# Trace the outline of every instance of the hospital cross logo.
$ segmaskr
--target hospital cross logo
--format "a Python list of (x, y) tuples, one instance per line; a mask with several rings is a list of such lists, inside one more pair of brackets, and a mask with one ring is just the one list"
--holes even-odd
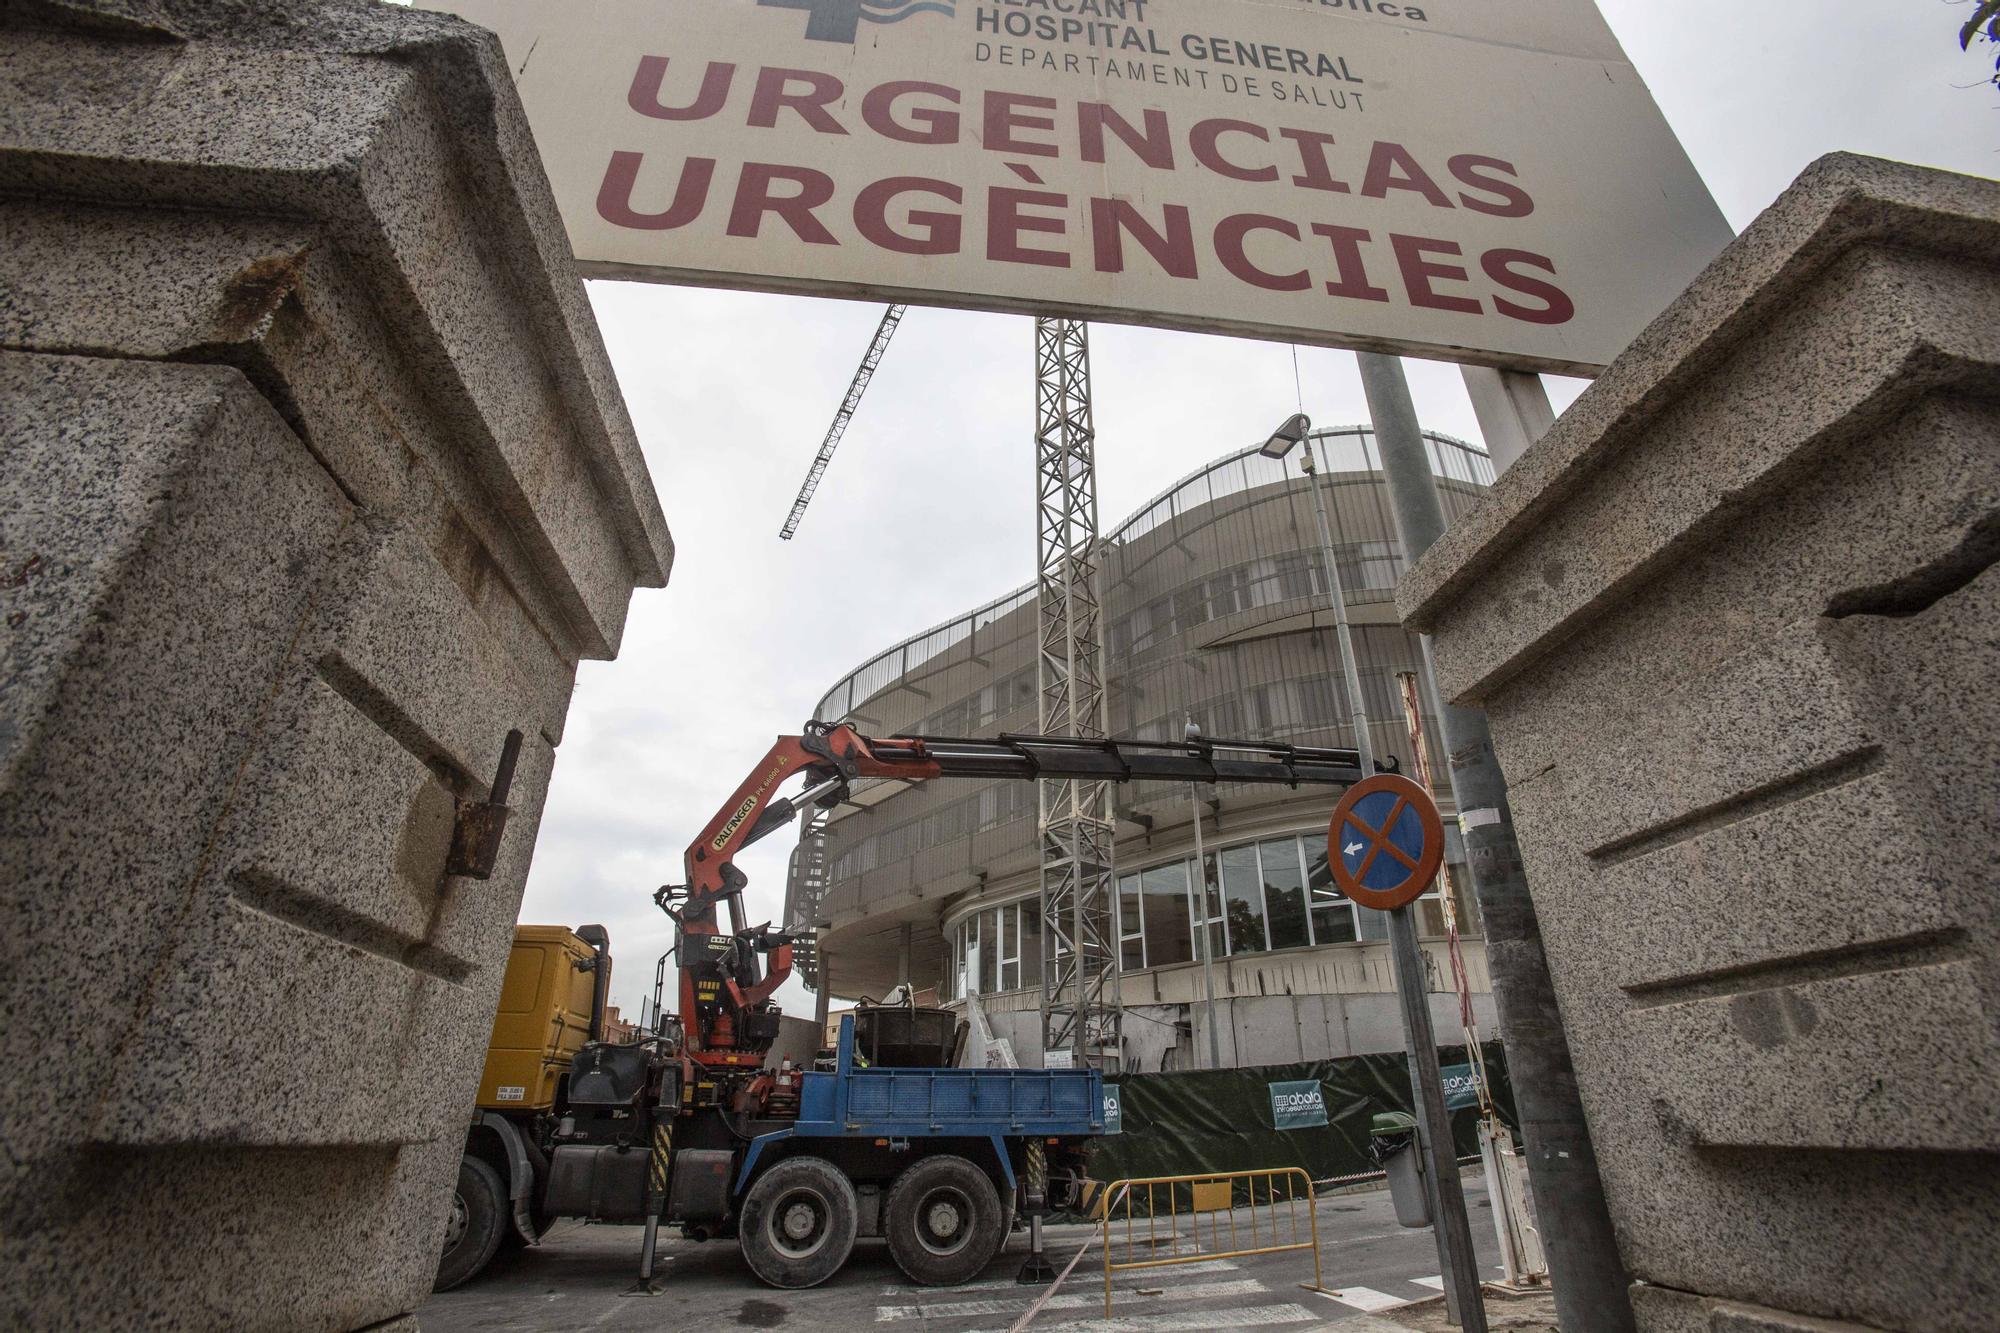
[(921, 13), (941, 13), (949, 17), (955, 14), (955, 0), (758, 0), (759, 6), (808, 11), (805, 37), (810, 40), (855, 44), (860, 23), (894, 24)]

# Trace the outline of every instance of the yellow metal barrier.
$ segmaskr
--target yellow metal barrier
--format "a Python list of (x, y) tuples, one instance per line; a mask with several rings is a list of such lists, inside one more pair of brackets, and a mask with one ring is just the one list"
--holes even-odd
[[(1101, 1221), (1106, 1319), (1112, 1315), (1112, 1277), (1114, 1272), (1311, 1249), (1315, 1276), (1306, 1289), (1323, 1291), (1319, 1242), (1311, 1177), (1302, 1167), (1119, 1180), (1106, 1187)], [(1240, 1228), (1235, 1198), (1239, 1183), (1246, 1189), (1248, 1217)], [(1134, 1204), (1144, 1190), (1146, 1227), (1140, 1230), (1134, 1216)], [(1209, 1247), (1202, 1248), (1203, 1218), (1207, 1219)], [(1182, 1237), (1179, 1225), (1184, 1217), (1189, 1221), (1189, 1236)], [(1187, 1207), (1182, 1207), (1178, 1186), (1187, 1186)], [(1123, 1236), (1117, 1235), (1122, 1203)], [(1122, 1259), (1113, 1250), (1122, 1242)]]

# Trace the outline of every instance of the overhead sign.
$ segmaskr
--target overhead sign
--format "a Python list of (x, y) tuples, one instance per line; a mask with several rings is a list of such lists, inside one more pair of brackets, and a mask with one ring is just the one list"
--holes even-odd
[(1398, 774), (1375, 774), (1350, 787), (1336, 807), (1329, 825), (1329, 864), (1336, 886), (1353, 901), (1376, 910), (1394, 910), (1420, 897), (1434, 882), (1444, 854), (1444, 838), (1441, 817), (1429, 793), (1418, 784)]
[(1528, 369), (1587, 371), (1608, 362), (1730, 240), (1731, 232), (1591, 0), (560, 0), (433, 0), (499, 33), (585, 274), (1049, 313), (1401, 352)]
[(1273, 1082), (1268, 1084), (1274, 1127), (1279, 1130), (1325, 1126), (1329, 1123), (1321, 1084), (1315, 1080)]

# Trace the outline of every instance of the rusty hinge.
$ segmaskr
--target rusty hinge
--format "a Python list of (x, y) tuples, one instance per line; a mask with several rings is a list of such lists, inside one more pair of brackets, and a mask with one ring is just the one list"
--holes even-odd
[(456, 805), (454, 836), (445, 867), (445, 874), (483, 880), (489, 878), (496, 863), (509, 812), (506, 802), (523, 737), (522, 732), (516, 728), (507, 735), (493, 783), (487, 801), (459, 801)]

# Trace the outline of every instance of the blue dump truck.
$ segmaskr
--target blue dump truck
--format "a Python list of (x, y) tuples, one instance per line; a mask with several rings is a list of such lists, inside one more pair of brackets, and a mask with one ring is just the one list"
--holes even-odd
[[(874, 1009), (843, 1017), (832, 1071), (801, 1074), (797, 1121), (759, 1134), (732, 1155), (731, 1195), (739, 1244), (753, 1272), (776, 1286), (811, 1286), (841, 1268), (857, 1237), (884, 1236), (899, 1267), (915, 1282), (930, 1285), (958, 1284), (979, 1272), (998, 1253), (1016, 1217), (1074, 1204), (1084, 1186), (1084, 1146), (1102, 1130), (1103, 1083), (1097, 1071), (898, 1067), (893, 1061), (922, 1045), (880, 1040), (876, 1028), (922, 1028), (951, 1016), (921, 1009)], [(878, 1049), (876, 1061), (859, 1054), (858, 1046)]]
[[(1077, 1204), (1084, 1189), (1084, 1148), (1102, 1129), (1103, 1084), (1097, 1071), (952, 1068), (965, 1042), (965, 1025), (948, 1012), (907, 1006), (865, 1006), (843, 1018), (836, 1048), (810, 1072), (785, 1064), (718, 1078), (689, 1058), (672, 1024), (622, 1045), (598, 1040), (602, 1009), (588, 977), (569, 978), (608, 959), (605, 933), (588, 926), (577, 932), (525, 927), (518, 942), (460, 1175), (438, 1280), (441, 1291), (472, 1277), (506, 1244), (533, 1243), (556, 1218), (645, 1225), (641, 1278), (651, 1278), (657, 1229), (663, 1222), (698, 1240), (735, 1236), (751, 1271), (775, 1287), (810, 1287), (838, 1272), (859, 1238), (884, 1237), (896, 1262), (915, 1283), (958, 1284), (982, 1270), (1003, 1244), (1015, 1220)], [(583, 1007), (591, 1006), (590, 1036), (529, 1053), (503, 1044), (506, 1033), (523, 1026), (584, 1035)], [(553, 1011), (565, 1021), (535, 1023)]]
[[(1351, 785), (1361, 776), (1355, 751), (1200, 739), (1181, 745), (1041, 736), (867, 738), (846, 724), (813, 721), (798, 735), (779, 737), (685, 851), (685, 883), (660, 887), (653, 899), (674, 923), (680, 1007), (630, 1043), (605, 1041), (604, 1016), (611, 961), (603, 929), (584, 926), (569, 939), (516, 941), (543, 951), (508, 973), (436, 1280), (443, 1290), (478, 1272), (504, 1242), (532, 1243), (556, 1216), (644, 1225), (640, 1278), (650, 1281), (659, 1225), (672, 1224), (694, 1239), (734, 1236), (755, 1275), (776, 1287), (812, 1287), (840, 1270), (858, 1237), (883, 1237), (901, 1270), (919, 1284), (958, 1284), (980, 1271), (1001, 1247), (1014, 1219), (1084, 1202), (1084, 1146), (1103, 1129), (1103, 1085), (1096, 1071), (959, 1068), (966, 1028), (951, 1012), (908, 1005), (864, 1005), (843, 1023), (835, 1052), (804, 1070), (772, 1053), (782, 1018), (772, 996), (792, 972), (794, 949), (814, 942), (746, 923), (738, 851), (793, 822), (803, 809), (841, 804), (858, 778), (916, 782), (953, 778), (1135, 780)], [(586, 1025), (548, 1017), (588, 1007)], [(806, 786), (790, 799), (777, 790), (795, 776)]]

